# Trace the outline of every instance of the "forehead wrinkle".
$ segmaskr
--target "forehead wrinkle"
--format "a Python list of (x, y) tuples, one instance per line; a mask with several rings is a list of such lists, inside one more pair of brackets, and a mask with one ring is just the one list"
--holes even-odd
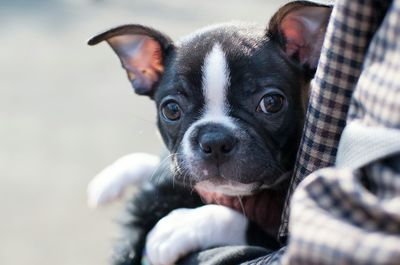
[(202, 85), (206, 106), (206, 114), (221, 115), (226, 115), (228, 110), (226, 99), (226, 92), (230, 82), (230, 74), (226, 57), (225, 53), (224, 53), (220, 44), (216, 43), (213, 47), (211, 51), (206, 55), (202, 69), (203, 74), (202, 81)]

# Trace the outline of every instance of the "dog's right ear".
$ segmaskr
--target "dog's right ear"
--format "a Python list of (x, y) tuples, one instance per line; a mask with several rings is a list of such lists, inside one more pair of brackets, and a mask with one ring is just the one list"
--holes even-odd
[(154, 29), (140, 25), (132, 24), (130, 25), (125, 25), (110, 29), (91, 38), (88, 42), (89, 45), (95, 45), (104, 40), (106, 40), (118, 56), (124, 69), (127, 71), (128, 77), (136, 93), (142, 95), (153, 96), (155, 89), (164, 71), (164, 63), (165, 57), (173, 48), (173, 42), (169, 37)]

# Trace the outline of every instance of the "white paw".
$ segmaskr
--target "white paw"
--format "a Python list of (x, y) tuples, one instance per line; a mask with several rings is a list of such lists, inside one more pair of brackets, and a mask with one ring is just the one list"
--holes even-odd
[(169, 265), (173, 264), (180, 258), (193, 251), (220, 245), (237, 245), (246, 244), (246, 233), (248, 222), (245, 216), (234, 210), (221, 205), (206, 205), (193, 209), (178, 209), (173, 211), (165, 217), (160, 220), (147, 236), (146, 247), (146, 254), (152, 265)]
[(138, 184), (150, 177), (159, 164), (159, 158), (156, 156), (144, 153), (134, 153), (125, 156), (119, 159), (109, 166), (107, 167), (92, 179), (87, 188), (88, 204), (89, 206), (94, 208), (101, 205), (116, 199), (121, 196), (126, 186), (130, 184)]

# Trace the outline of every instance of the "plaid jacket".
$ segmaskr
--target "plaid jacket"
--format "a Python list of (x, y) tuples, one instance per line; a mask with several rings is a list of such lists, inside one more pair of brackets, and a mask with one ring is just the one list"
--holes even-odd
[(400, 0), (389, 1), (379, 0), (339, 0), (334, 7), (327, 31), (317, 72), (312, 84), (312, 89), (305, 127), (280, 232), (281, 239), (285, 239), (290, 231), (288, 246), (275, 253), (249, 263), (252, 264), (400, 264)]

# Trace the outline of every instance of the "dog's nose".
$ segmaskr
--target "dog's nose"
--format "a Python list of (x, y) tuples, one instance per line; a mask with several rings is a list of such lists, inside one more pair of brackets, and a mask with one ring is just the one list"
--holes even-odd
[(204, 158), (213, 158), (219, 160), (227, 156), (232, 152), (235, 147), (237, 140), (230, 132), (211, 130), (205, 131), (199, 135), (198, 142), (199, 140), (199, 148)]

